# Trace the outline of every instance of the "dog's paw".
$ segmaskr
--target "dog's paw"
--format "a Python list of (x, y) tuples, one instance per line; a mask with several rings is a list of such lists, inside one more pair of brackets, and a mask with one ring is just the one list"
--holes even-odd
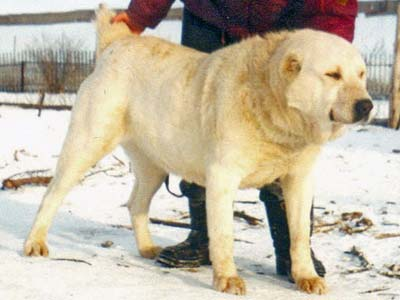
[(45, 242), (43, 241), (29, 240), (25, 242), (24, 247), (24, 254), (27, 256), (42, 256), (46, 257), (49, 255), (49, 251), (47, 246)]
[(149, 259), (153, 259), (159, 255), (162, 250), (162, 248), (158, 246), (150, 246), (152, 247), (148, 247), (141, 249), (139, 249), (139, 252), (142, 257)]
[(324, 279), (320, 277), (314, 277), (310, 278), (305, 278), (297, 280), (296, 283), (298, 287), (300, 290), (310, 294), (320, 294), (318, 295), (326, 294), (328, 290), (327, 286)]
[(221, 292), (237, 295), (245, 295), (246, 293), (246, 286), (244, 281), (241, 277), (237, 276), (230, 277), (218, 276), (214, 276), (214, 278), (213, 285), (215, 289)]

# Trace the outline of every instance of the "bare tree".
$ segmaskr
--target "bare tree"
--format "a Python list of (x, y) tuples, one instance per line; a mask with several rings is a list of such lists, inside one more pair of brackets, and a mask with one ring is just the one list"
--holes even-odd
[(73, 87), (80, 83), (83, 79), (81, 75), (81, 61), (83, 56), (81, 51), (83, 44), (82, 40), (77, 40), (70, 38), (63, 34), (60, 38), (51, 38), (43, 34), (40, 39), (34, 39), (31, 45), (27, 46), (29, 54), (31, 60), (37, 64), (36, 66), (39, 70), (41, 82), (43, 87), (43, 92), (54, 93), (62, 93), (69, 89), (67, 87)]

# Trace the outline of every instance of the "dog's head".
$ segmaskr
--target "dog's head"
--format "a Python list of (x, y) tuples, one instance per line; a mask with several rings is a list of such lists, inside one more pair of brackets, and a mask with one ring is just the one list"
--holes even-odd
[(322, 124), (328, 125), (349, 124), (362, 121), (366, 122), (370, 120), (373, 106), (371, 98), (366, 89), (366, 66), (360, 54), (349, 42), (332, 34), (311, 30), (300, 30), (289, 34), (287, 38), (279, 45), (271, 58), (270, 69), (271, 88), (276, 89), (275, 94), (280, 94), (288, 107), (299, 110), (303, 115), (308, 116)]

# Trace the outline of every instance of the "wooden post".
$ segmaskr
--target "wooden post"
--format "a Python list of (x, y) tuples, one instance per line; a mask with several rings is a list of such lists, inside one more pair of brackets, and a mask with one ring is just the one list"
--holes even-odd
[(41, 115), (42, 110), (44, 102), (45, 97), (45, 93), (44, 91), (40, 91), (39, 94), (40, 96), (38, 106), (38, 117), (42, 116)]
[(390, 100), (389, 111), (389, 127), (395, 129), (399, 129), (400, 123), (400, 3), (397, 8), (397, 20), (396, 39), (395, 54), (395, 58), (393, 66), (392, 85), (392, 95)]
[(24, 92), (25, 84), (25, 62), (23, 61), (21, 62), (20, 79), (20, 92)]

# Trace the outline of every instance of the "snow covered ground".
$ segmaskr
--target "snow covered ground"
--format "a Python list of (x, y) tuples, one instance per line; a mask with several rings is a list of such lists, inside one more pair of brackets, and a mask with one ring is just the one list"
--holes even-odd
[[(233, 296), (217, 293), (211, 287), (212, 270), (209, 266), (195, 270), (180, 270), (166, 269), (139, 256), (130, 230), (113, 226), (130, 224), (126, 208), (122, 206), (126, 201), (135, 179), (129, 172), (129, 163), (122, 150), (118, 149), (95, 166), (68, 196), (57, 216), (49, 235), (50, 258), (29, 258), (22, 256), (22, 245), (31, 225), (45, 188), (41, 187), (25, 186), (17, 190), (0, 190), (0, 295), (0, 299), (58, 299), (171, 299), (240, 299)], [(241, 299), (400, 299), (400, 280), (386, 277), (378, 273), (387, 265), (400, 264), (400, 238), (376, 239), (378, 233), (400, 233), (400, 187), (398, 180), (400, 173), (400, 155), (395, 149), (400, 150), (400, 132), (378, 127), (354, 127), (343, 137), (327, 146), (319, 159), (316, 172), (315, 211), (317, 219), (324, 222), (334, 222), (344, 212), (360, 211), (375, 224), (366, 232), (348, 235), (336, 229), (328, 233), (319, 233), (313, 235), (313, 248), (328, 270), (327, 280), (331, 291), (327, 296), (310, 296), (300, 292), (284, 278), (275, 275), (273, 249), (262, 203), (258, 201), (257, 191), (250, 190), (238, 192), (235, 209), (264, 220), (262, 225), (252, 227), (242, 220), (235, 220), (235, 254), (237, 265), (248, 286), (248, 295)], [(2, 139), (0, 150), (0, 181), (18, 173), (35, 170), (46, 170), (42, 174), (52, 174), (71, 112), (43, 111), (41, 118), (37, 117), (37, 111), (0, 107), (0, 124)], [(174, 198), (163, 187), (157, 194), (151, 208), (151, 217), (188, 222), (184, 217), (187, 210), (187, 200)], [(188, 230), (152, 224), (151, 229), (157, 243), (163, 246), (175, 244), (186, 237)], [(373, 265), (372, 270), (353, 274), (343, 274), (360, 266), (359, 260), (343, 252), (351, 250), (352, 246), (358, 246)], [(178, 192), (178, 178), (172, 177), (171, 188)], [(107, 240), (114, 243), (109, 249), (100, 245)], [(364, 293), (376, 289), (381, 291)], [(256, 202), (251, 204), (240, 201)]]

